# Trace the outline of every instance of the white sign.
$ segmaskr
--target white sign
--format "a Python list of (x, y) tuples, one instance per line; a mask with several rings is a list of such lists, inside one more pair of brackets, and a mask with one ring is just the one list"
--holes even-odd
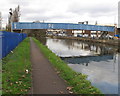
[(48, 26), (50, 29), (53, 28), (53, 24), (48, 24)]

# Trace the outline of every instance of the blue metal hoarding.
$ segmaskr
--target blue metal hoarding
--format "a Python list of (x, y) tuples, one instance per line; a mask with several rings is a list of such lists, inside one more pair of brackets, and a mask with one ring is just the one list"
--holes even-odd
[(0, 45), (3, 47), (0, 47), (0, 59), (4, 57), (14, 49), (19, 43), (27, 37), (27, 34), (23, 33), (16, 33), (12, 32), (0, 31)]

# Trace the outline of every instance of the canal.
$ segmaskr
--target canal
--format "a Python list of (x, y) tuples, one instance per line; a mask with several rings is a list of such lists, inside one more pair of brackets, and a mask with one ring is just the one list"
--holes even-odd
[(101, 90), (102, 93), (107, 94), (118, 94), (118, 61), (119, 63), (118, 54), (119, 56), (118, 48), (113, 46), (110, 46), (102, 44), (92, 44), (87, 42), (83, 42), (75, 40), (59, 39), (46, 38), (46, 44), (51, 51), (53, 52), (68, 64), (68, 66), (72, 68), (74, 71), (82, 73), (88, 75), (87, 79), (90, 81), (91, 81), (92, 85), (96, 87)]

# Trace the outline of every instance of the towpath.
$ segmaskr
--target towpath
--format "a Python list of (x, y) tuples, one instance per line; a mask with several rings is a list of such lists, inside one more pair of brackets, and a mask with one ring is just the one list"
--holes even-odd
[(32, 70), (32, 86), (31, 93), (34, 94), (68, 94), (68, 91), (66, 90), (67, 86), (65, 82), (58, 76), (51, 64), (44, 56), (41, 52), (37, 45), (35, 43), (32, 39), (31, 37), (30, 40), (31, 54)]

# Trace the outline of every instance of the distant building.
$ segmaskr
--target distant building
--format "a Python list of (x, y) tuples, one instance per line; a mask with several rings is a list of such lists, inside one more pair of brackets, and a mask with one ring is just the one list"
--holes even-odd
[(2, 28), (2, 15), (0, 11), (0, 31)]
[(88, 24), (88, 21), (83, 21), (85, 22), (78, 22), (78, 24)]
[(120, 0), (118, 3), (118, 28), (120, 28)]
[(118, 25), (117, 32), (120, 36), (120, 0), (118, 3)]

